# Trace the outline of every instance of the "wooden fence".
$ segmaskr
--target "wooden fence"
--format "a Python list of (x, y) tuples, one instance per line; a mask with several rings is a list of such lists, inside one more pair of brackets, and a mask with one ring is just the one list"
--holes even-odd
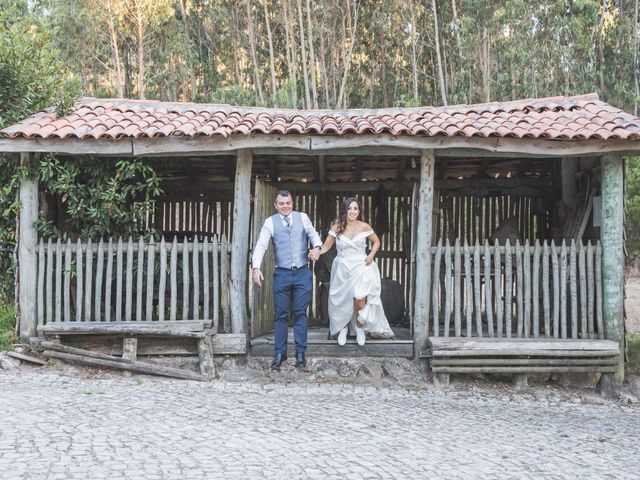
[(213, 330), (230, 331), (228, 279), (229, 271), (229, 245), (224, 235), (220, 240), (215, 236), (211, 241), (205, 237), (203, 241), (185, 239), (179, 243), (176, 238), (169, 244), (163, 239), (158, 243), (141, 239), (136, 242), (130, 239), (125, 243), (122, 239), (94, 242), (65, 243), (40, 240), (38, 254), (37, 301), (37, 314), (38, 326), (51, 322), (102, 322), (184, 320), (210, 320)]
[(475, 243), (472, 247), (466, 241), (463, 246), (458, 239), (452, 246), (448, 241), (443, 245), (441, 239), (437, 246), (431, 248), (431, 276), (426, 286), (431, 293), (430, 317), (433, 321), (430, 329), (433, 336), (499, 337), (592, 338), (604, 338), (602, 303), (602, 253), (600, 244), (564, 243), (559, 246), (545, 242), (533, 245), (516, 243), (513, 247), (507, 240), (504, 246)]

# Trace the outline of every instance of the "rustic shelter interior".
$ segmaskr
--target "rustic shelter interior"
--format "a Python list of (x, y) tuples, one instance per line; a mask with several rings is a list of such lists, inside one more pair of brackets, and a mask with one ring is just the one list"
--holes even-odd
[[(48, 110), (3, 131), (0, 150), (22, 153), (22, 162), (35, 162), (43, 152), (111, 158), (143, 157), (160, 175), (164, 193), (149, 219), (163, 239), (93, 239), (64, 244), (35, 238), (34, 232), (21, 231), (38, 212), (37, 181), (22, 185), (27, 207), (21, 214), (20, 312), (22, 336), (68, 333), (84, 348), (115, 325), (209, 331), (212, 354), (272, 354), (273, 312), (269, 289), (255, 289), (248, 276), (250, 252), (263, 220), (272, 213), (276, 188), (287, 188), (296, 196), (296, 209), (307, 212), (324, 239), (343, 197), (355, 195), (363, 202), (363, 217), (382, 238), (377, 260), (383, 279), (383, 303), (396, 337), (391, 340), (373, 340), (359, 348), (352, 339), (344, 348), (328, 337), (326, 302), (329, 262), (316, 263), (309, 354), (427, 357), (435, 373), (560, 371), (564, 368), (602, 372), (605, 379), (619, 373), (622, 324), (622, 155), (639, 150), (640, 120), (588, 95), (469, 106), (408, 109), (333, 111), (289, 111), (209, 105), (84, 99), (65, 119)], [(140, 334), (139, 355), (167, 352), (163, 337)], [(498, 349), (498, 355), (470, 354), (456, 340), (479, 340), (479, 350)], [(170, 353), (189, 353), (195, 348), (184, 338), (170, 348)], [(33, 285), (24, 285), (24, 270), (31, 268), (35, 272)], [(580, 357), (556, 352), (589, 351)], [(266, 278), (274, 261), (265, 258)], [(116, 339), (107, 347), (120, 351)], [(119, 326), (116, 337), (128, 334)], [(73, 263), (77, 275), (68, 274)]]

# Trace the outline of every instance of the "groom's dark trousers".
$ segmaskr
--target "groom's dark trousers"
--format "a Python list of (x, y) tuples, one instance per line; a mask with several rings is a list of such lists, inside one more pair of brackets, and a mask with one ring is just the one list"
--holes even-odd
[(312, 271), (305, 265), (296, 269), (275, 268), (273, 286), (273, 299), (276, 315), (274, 328), (275, 338), (275, 353), (287, 353), (288, 329), (288, 323), (290, 308), (294, 311), (294, 338), (296, 346), (296, 353), (304, 353), (307, 346), (307, 329), (308, 325), (307, 310), (311, 301), (312, 291)]

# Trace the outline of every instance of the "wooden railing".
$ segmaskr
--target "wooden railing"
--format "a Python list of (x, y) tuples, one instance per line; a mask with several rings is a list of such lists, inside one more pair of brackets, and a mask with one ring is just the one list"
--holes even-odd
[(457, 241), (453, 245), (440, 243), (431, 249), (431, 277), (426, 287), (431, 293), (430, 316), (431, 320), (430, 333), (434, 336), (495, 337), (604, 338), (602, 303), (602, 255), (600, 242), (595, 245), (571, 242), (570, 246), (564, 242), (559, 246), (545, 242), (531, 246), (527, 243), (511, 245), (507, 241), (504, 246), (475, 243), (472, 247)]
[(224, 235), (219, 241), (216, 236), (212, 241), (185, 240), (179, 243), (175, 238), (170, 244), (163, 239), (159, 242), (129, 239), (125, 244), (122, 239), (94, 242), (61, 243), (41, 240), (38, 248), (37, 314), (38, 326), (52, 321), (101, 322), (185, 320), (210, 320), (212, 328), (216, 331), (222, 319), (222, 331), (230, 331), (228, 279), (229, 273), (229, 245)]

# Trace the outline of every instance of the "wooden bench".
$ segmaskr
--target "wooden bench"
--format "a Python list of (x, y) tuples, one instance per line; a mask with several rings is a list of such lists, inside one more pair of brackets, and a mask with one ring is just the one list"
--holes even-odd
[(620, 352), (618, 343), (610, 340), (555, 339), (539, 338), (480, 338), (458, 337), (429, 337), (427, 356), (431, 358), (431, 366), (435, 381), (447, 385), (449, 380), (449, 374), (476, 373), (501, 373), (514, 375), (514, 387), (524, 389), (527, 385), (527, 373), (616, 373)]
[[(59, 338), (66, 335), (93, 335), (97, 334), (116, 335), (123, 338), (122, 356), (115, 356), (65, 345), (61, 342), (41, 341), (41, 347), (45, 349), (45, 356), (100, 367), (106, 367), (151, 374), (198, 380), (207, 380), (215, 377), (215, 369), (213, 358), (212, 337), (216, 334), (210, 329), (206, 329), (204, 321), (176, 321), (154, 322), (127, 321), (125, 322), (52, 322), (38, 327), (38, 332), (47, 337), (53, 336)], [(137, 360), (137, 351), (138, 337), (149, 337), (147, 336), (190, 338), (196, 341), (199, 359), (200, 373), (155, 365)]]

